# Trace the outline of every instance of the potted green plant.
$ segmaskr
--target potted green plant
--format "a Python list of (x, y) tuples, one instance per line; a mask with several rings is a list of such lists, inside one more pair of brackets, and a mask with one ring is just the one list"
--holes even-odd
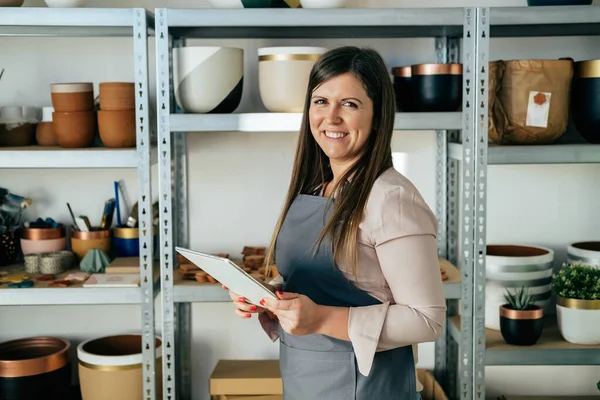
[(528, 291), (526, 287), (521, 287), (512, 294), (508, 288), (505, 297), (507, 303), (500, 306), (500, 330), (503, 337), (506, 342), (514, 345), (529, 346), (535, 344), (539, 339), (541, 335), (543, 327), (543, 309), (539, 306), (535, 305), (533, 301), (534, 297)]
[(600, 269), (591, 266), (580, 262), (564, 263), (562, 268), (558, 273), (553, 275), (552, 282), (553, 290), (557, 297), (556, 301), (558, 326), (561, 334), (566, 341), (577, 344), (588, 345), (600, 345)]

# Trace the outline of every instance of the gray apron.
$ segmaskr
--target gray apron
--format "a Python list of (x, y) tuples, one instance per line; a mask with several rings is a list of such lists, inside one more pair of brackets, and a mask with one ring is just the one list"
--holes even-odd
[[(351, 342), (316, 334), (300, 336), (293, 336), (280, 329), (280, 361), (283, 386), (284, 400), (413, 400), (417, 397), (414, 360), (411, 345), (376, 353), (371, 371), (367, 377), (360, 374)], [(314, 246), (332, 209), (332, 199), (313, 195), (298, 195), (292, 204), (280, 231), (276, 244), (276, 265), (284, 280), (283, 290), (305, 295), (317, 304), (328, 306), (357, 307), (381, 304), (378, 300), (358, 288), (339, 271), (334, 262), (330, 241), (325, 240), (313, 257)]]

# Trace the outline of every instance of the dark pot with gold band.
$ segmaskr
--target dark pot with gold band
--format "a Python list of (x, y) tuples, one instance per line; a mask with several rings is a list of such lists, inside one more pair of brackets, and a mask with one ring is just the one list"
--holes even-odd
[(408, 112), (413, 110), (413, 97), (411, 82), (411, 66), (405, 66), (401, 67), (396, 67), (392, 68), (393, 82), (394, 87), (397, 111), (402, 112)]
[(589, 60), (574, 63), (574, 75), (572, 83), (571, 98), (571, 113), (574, 124), (577, 130), (586, 141), (595, 144), (600, 144), (600, 60)]
[(70, 341), (49, 337), (32, 337), (0, 343), (0, 400), (64, 400), (69, 398), (71, 389), (71, 371), (67, 353), (70, 347)]
[(543, 309), (536, 305), (529, 305), (525, 310), (515, 310), (508, 304), (500, 306), (500, 328), (502, 336), (508, 344), (524, 346), (530, 346), (535, 344), (541, 336), (543, 327)]
[(426, 112), (450, 112), (460, 110), (462, 102), (462, 93), (463, 69), (462, 64), (418, 64), (411, 67), (411, 81), (414, 105), (415, 111)]

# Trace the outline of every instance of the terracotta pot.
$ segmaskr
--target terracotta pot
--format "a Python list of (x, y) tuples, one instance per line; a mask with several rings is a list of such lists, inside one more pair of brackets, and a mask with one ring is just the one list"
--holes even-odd
[[(79, 345), (77, 351), (79, 363), (79, 379), (81, 387), (82, 400), (127, 400), (144, 398), (143, 388), (142, 357), (142, 340), (140, 335), (119, 335), (90, 340)], [(156, 337), (156, 367), (155, 382), (157, 382), (157, 399), (162, 399), (162, 385), (161, 340)]]
[(9, 341), (0, 344), (0, 398), (4, 400), (32, 400), (36, 399), (61, 400), (68, 398), (71, 380), (70, 366), (67, 353), (70, 347), (70, 342), (66, 340), (48, 337), (34, 337)]
[(37, 125), (36, 132), (36, 141), (39, 146), (57, 146), (58, 144), (54, 133), (53, 126), (53, 122), (42, 122)]
[(136, 139), (135, 110), (122, 110), (120, 111), (98, 111), (98, 124), (100, 137), (104, 145), (111, 148), (122, 148), (135, 147), (136, 143)]
[(92, 144), (96, 130), (96, 113), (93, 111), (82, 111), (78, 112), (53, 112), (53, 130), (59, 146), (65, 148), (81, 148), (88, 147)]
[(100, 104), (101, 110), (108, 111), (131, 110), (135, 110), (135, 90), (134, 83), (128, 82), (103, 82), (99, 84)]
[(52, 102), (55, 112), (94, 111), (94, 106), (93, 83), (58, 83), (51, 85), (51, 96)]

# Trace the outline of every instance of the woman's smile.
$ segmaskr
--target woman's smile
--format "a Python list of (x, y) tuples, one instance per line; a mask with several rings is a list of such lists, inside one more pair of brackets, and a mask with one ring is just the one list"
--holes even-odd
[(363, 84), (354, 74), (345, 73), (328, 80), (313, 91), (309, 111), (309, 116), (311, 131), (315, 139), (323, 151), (330, 160), (332, 167), (337, 170), (343, 170), (348, 167), (360, 157), (372, 129), (373, 109), (372, 101), (367, 94)]

